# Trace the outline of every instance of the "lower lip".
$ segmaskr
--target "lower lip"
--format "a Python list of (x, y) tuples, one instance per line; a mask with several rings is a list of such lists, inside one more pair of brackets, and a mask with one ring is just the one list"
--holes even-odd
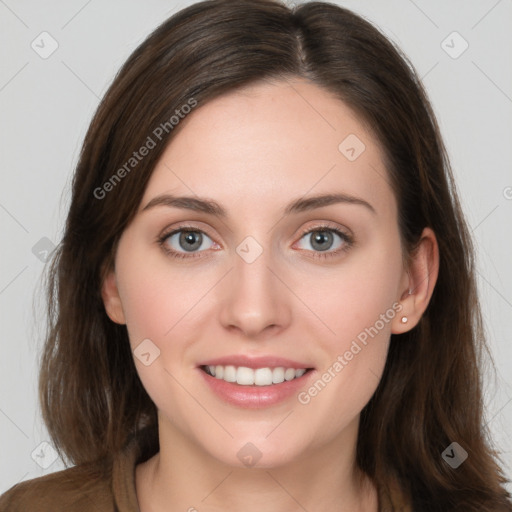
[(198, 370), (211, 390), (218, 396), (225, 401), (237, 407), (255, 409), (263, 408), (277, 404), (286, 400), (295, 395), (306, 385), (315, 370), (310, 370), (300, 377), (293, 380), (267, 386), (245, 385), (241, 385), (224, 381), (211, 376), (200, 368)]

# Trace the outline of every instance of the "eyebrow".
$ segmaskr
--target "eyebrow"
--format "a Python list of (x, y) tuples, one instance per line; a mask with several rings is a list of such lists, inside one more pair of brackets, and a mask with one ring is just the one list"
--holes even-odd
[[(225, 219), (228, 215), (227, 210), (214, 200), (207, 198), (203, 198), (196, 196), (176, 196), (169, 194), (166, 194), (153, 197), (141, 211), (146, 211), (157, 206), (163, 206), (186, 209), (201, 212)], [(284, 215), (287, 216), (294, 213), (298, 213), (339, 203), (358, 205), (365, 207), (375, 215), (376, 211), (372, 205), (363, 199), (350, 195), (342, 193), (335, 194), (326, 194), (313, 196), (306, 198), (299, 198), (291, 202), (284, 210)]]

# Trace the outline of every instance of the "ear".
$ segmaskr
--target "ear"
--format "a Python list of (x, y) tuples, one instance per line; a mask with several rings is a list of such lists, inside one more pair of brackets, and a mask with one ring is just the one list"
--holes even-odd
[[(427, 307), (431, 298), (438, 277), (439, 263), (439, 251), (436, 236), (431, 228), (424, 228), (418, 245), (410, 257), (410, 262), (403, 275), (400, 286), (401, 295), (399, 301), (403, 308), (393, 319), (391, 332), (396, 335), (408, 331), (416, 326)], [(404, 317), (407, 321), (403, 321)]]
[(126, 323), (121, 301), (117, 286), (115, 270), (109, 270), (103, 281), (101, 293), (106, 312), (110, 319), (114, 322), (120, 324), (124, 324)]

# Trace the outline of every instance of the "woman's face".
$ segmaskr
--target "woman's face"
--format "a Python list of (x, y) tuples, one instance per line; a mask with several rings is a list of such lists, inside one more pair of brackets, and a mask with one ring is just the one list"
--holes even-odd
[[(354, 448), (360, 412), (374, 393), (386, 362), (390, 333), (403, 331), (399, 301), (408, 286), (407, 273), (403, 267), (395, 198), (388, 182), (382, 154), (376, 142), (348, 107), (324, 90), (303, 80), (260, 84), (220, 97), (192, 111), (162, 156), (151, 177), (136, 217), (121, 236), (115, 261), (115, 272), (105, 281), (104, 296), (110, 318), (126, 324), (140, 380), (159, 410), (160, 435), (204, 456), (230, 465), (272, 467), (319, 453), (328, 456), (336, 446)], [(315, 197), (340, 195), (337, 200), (311, 200)], [(207, 365), (215, 367), (216, 377), (206, 374)]]

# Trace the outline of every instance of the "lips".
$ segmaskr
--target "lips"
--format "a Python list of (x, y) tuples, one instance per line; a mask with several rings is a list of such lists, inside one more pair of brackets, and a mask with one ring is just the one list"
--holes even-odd
[(198, 367), (216, 366), (218, 365), (225, 366), (245, 367), (254, 369), (263, 368), (274, 368), (279, 367), (299, 369), (313, 369), (313, 366), (307, 362), (300, 362), (293, 360), (276, 356), (265, 356), (251, 357), (244, 355), (231, 355), (224, 357), (216, 358), (201, 362)]
[[(197, 369), (203, 381), (212, 392), (223, 401), (236, 407), (249, 408), (265, 408), (289, 400), (313, 379), (316, 373), (313, 367), (308, 363), (275, 356), (267, 356), (251, 357), (239, 355), (233, 355), (220, 358), (212, 359), (202, 362)], [(272, 377), (270, 380), (270, 370), (273, 370)], [(214, 376), (220, 370), (220, 375)]]

